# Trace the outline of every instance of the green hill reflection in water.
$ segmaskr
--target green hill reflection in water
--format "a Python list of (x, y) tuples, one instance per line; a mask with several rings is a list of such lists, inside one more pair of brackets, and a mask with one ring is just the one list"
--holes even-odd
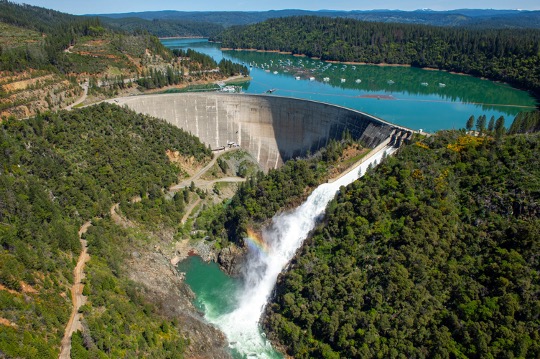
[(437, 130), (463, 127), (470, 114), (477, 116), (484, 114), (489, 118), (503, 116), (507, 119), (507, 124), (520, 111), (534, 110), (536, 101), (526, 92), (515, 89), (507, 85), (477, 78), (440, 71), (435, 71), (406, 67), (343, 64), (326, 62), (309, 58), (282, 54), (251, 51), (221, 51), (218, 44), (209, 43), (201, 39), (167, 39), (162, 42), (170, 48), (189, 48), (208, 54), (218, 61), (225, 58), (250, 66), (252, 81), (244, 85), (244, 91), (248, 93), (263, 93), (270, 89), (275, 89), (275, 95), (303, 98), (330, 103), (363, 111), (397, 124), (412, 128), (433, 132)]

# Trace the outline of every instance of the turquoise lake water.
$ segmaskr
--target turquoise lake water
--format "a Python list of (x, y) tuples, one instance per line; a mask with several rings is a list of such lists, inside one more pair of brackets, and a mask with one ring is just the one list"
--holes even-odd
[(399, 67), (332, 63), (284, 54), (249, 51), (222, 51), (217, 44), (201, 39), (163, 39), (163, 44), (170, 48), (190, 48), (209, 55), (218, 61), (224, 58), (240, 63), (244, 63), (250, 70), (252, 80), (244, 85), (244, 92), (256, 94), (264, 93), (268, 90), (275, 89), (274, 95), (302, 98), (335, 104), (369, 113), (385, 120), (417, 130), (432, 132), (442, 129), (463, 128), (470, 115), (493, 117), (505, 116), (507, 128), (518, 112), (535, 110), (536, 102), (527, 92), (518, 90), (507, 85), (473, 77), (440, 71), (426, 70), (408, 67)]
[[(412, 129), (432, 132), (442, 129), (463, 128), (470, 115), (493, 117), (505, 116), (507, 128), (516, 114), (521, 111), (533, 111), (537, 103), (529, 94), (506, 85), (472, 77), (443, 72), (404, 67), (340, 64), (281, 54), (244, 51), (222, 51), (218, 45), (199, 39), (163, 39), (163, 44), (170, 48), (190, 48), (209, 55), (218, 61), (224, 58), (245, 64), (251, 71), (252, 80), (242, 86), (245, 93), (259, 94), (273, 88), (275, 95), (308, 99), (330, 103), (359, 110)], [(196, 306), (205, 313), (206, 318), (211, 322), (219, 321), (219, 317), (231, 312), (236, 308), (238, 291), (242, 289), (242, 281), (226, 276), (215, 263), (205, 263), (198, 257), (190, 257), (178, 265), (179, 270), (186, 273), (186, 282), (196, 294)], [(232, 353), (235, 358), (257, 357), (257, 355), (242, 354), (232, 349)], [(269, 349), (266, 358), (281, 358), (279, 353)]]

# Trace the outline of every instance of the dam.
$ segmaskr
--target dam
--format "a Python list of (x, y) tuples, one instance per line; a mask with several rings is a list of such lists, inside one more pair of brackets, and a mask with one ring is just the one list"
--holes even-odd
[(397, 126), (368, 114), (338, 106), (314, 101), (269, 95), (257, 95), (214, 93), (180, 93), (178, 94), (162, 94), (126, 97), (108, 101), (138, 112), (162, 119), (196, 136), (213, 149), (219, 149), (228, 146), (238, 146), (249, 152), (258, 162), (265, 171), (279, 167), (289, 159), (315, 152), (326, 145), (331, 139), (340, 140), (346, 132), (367, 147), (374, 148), (385, 142), (397, 147), (412, 137), (412, 131), (404, 127)]

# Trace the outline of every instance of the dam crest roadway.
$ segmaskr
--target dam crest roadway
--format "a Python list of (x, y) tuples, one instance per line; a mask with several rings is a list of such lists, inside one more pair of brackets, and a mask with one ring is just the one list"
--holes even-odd
[(265, 171), (279, 167), (289, 159), (315, 152), (326, 146), (331, 139), (340, 140), (347, 130), (355, 140), (360, 140), (365, 147), (373, 148), (388, 144), (397, 147), (411, 139), (413, 131), (405, 127), (399, 126), (362, 112), (326, 103), (294, 98), (264, 95), (209, 93), (178, 93), (123, 97), (107, 101), (121, 106), (125, 106), (136, 112), (159, 118), (196, 136), (215, 151), (226, 146), (238, 146), (249, 152), (258, 162)]

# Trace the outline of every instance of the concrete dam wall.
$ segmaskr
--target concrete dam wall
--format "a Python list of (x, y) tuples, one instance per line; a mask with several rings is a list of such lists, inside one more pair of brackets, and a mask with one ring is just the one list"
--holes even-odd
[(134, 111), (160, 118), (195, 135), (212, 148), (216, 149), (233, 143), (248, 151), (261, 165), (265, 170), (281, 166), (285, 160), (304, 155), (309, 151), (312, 153), (325, 146), (330, 139), (341, 139), (347, 129), (353, 138), (361, 140), (364, 145), (372, 148), (387, 140), (398, 146), (412, 135), (411, 130), (395, 125), (361, 112), (333, 105), (313, 101), (273, 96), (213, 93), (193, 93), (191, 94), (162, 94), (120, 98), (109, 102), (127, 106)]

